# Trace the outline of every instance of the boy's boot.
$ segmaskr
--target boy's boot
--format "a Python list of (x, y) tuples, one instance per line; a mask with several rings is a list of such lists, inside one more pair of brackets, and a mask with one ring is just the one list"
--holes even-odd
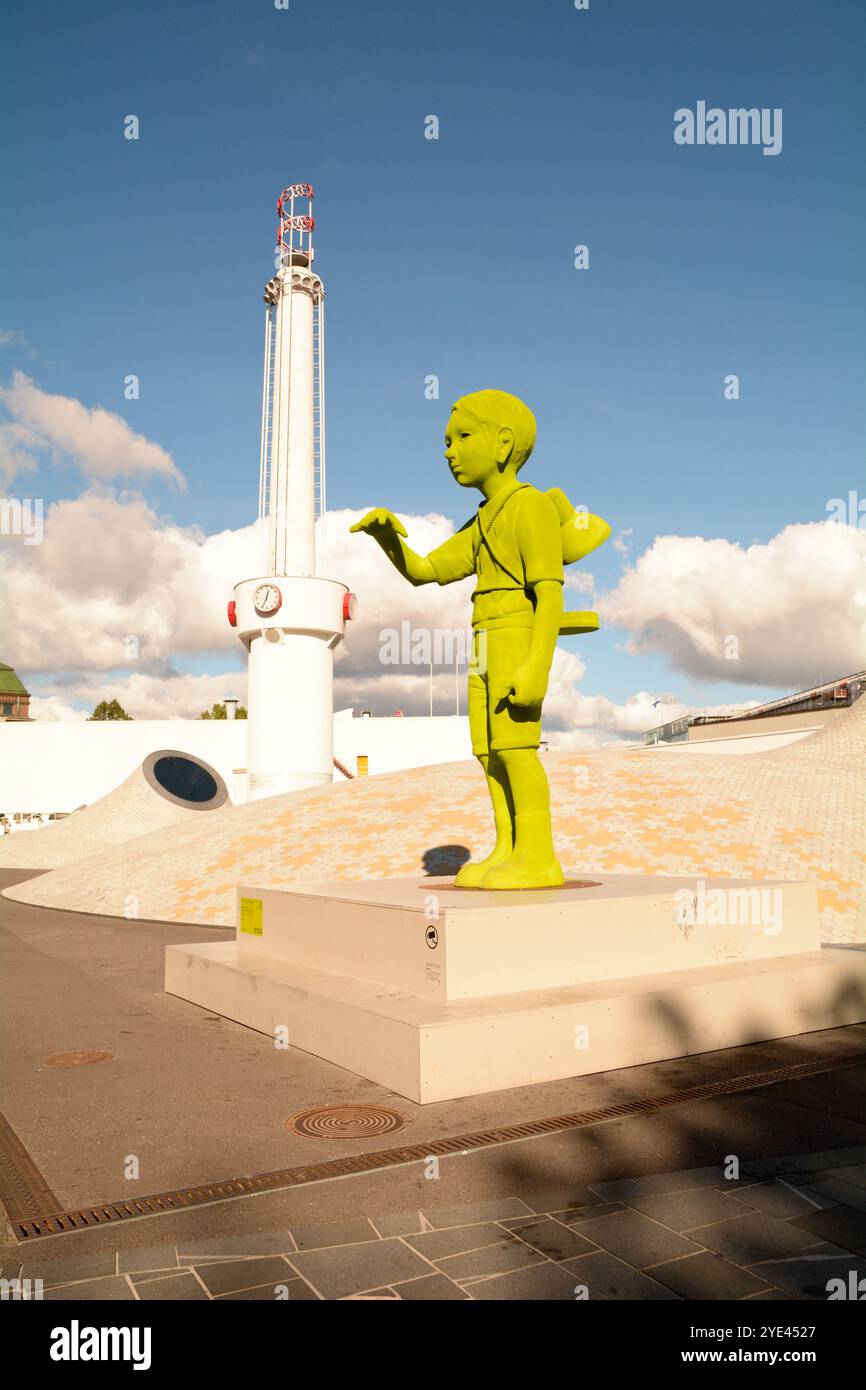
[(478, 885), (484, 889), (525, 889), (558, 886), (564, 882), (564, 874), (553, 849), (550, 811), (517, 813), (513, 856), (489, 868)]
[(512, 857), (513, 851), (514, 828), (504, 795), (494, 797), (493, 803), (496, 840), (494, 848), (487, 857), (479, 861), (470, 861), (463, 865), (455, 877), (454, 886), (461, 888), (474, 888), (480, 886), (482, 878), (495, 866), (501, 865)]

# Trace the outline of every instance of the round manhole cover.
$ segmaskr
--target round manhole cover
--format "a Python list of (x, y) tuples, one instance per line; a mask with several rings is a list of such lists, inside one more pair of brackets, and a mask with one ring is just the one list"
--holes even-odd
[(402, 1129), (406, 1120), (397, 1112), (383, 1106), (358, 1104), (352, 1105), (318, 1106), (297, 1113), (289, 1117), (285, 1123), (287, 1129), (305, 1137), (357, 1139), (374, 1138)]
[(72, 1051), (53, 1055), (44, 1059), (47, 1065), (66, 1067), (83, 1065), (111, 1060), (114, 1054), (109, 1051), (90, 1050), (92, 1051)]

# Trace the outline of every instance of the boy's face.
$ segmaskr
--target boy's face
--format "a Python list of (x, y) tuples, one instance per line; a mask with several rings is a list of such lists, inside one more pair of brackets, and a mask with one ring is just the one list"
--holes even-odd
[(505, 459), (510, 449), (511, 430), (497, 430), (495, 426), (485, 425), (455, 409), (450, 416), (445, 432), (446, 460), (456, 481), (464, 487), (481, 487), (486, 480), (499, 471), (500, 454)]

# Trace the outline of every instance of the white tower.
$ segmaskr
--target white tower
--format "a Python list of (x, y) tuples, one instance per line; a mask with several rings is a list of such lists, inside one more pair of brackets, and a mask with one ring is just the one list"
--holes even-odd
[(333, 651), (344, 635), (345, 623), (354, 613), (354, 598), (345, 585), (324, 577), (325, 460), (323, 284), (312, 269), (313, 187), (297, 183), (284, 190), (277, 201), (278, 227), (276, 273), (265, 287), (265, 343), (258, 530), (258, 577), (238, 582), (228, 616), (249, 654), (247, 767), (250, 800), (333, 781)]

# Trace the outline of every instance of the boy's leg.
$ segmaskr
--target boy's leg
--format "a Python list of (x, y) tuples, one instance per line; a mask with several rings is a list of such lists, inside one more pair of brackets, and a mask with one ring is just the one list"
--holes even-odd
[(545, 771), (535, 748), (514, 748), (500, 751), (496, 755), (504, 770), (514, 810), (515, 837), (513, 854), (498, 864), (491, 865), (479, 886), (484, 888), (509, 889), (555, 886), (563, 883), (564, 876), (553, 847), (550, 811), (549, 787)]
[(506, 773), (498, 754), (477, 754), (485, 774), (493, 808), (496, 841), (491, 854), (481, 861), (471, 861), (462, 866), (455, 878), (455, 887), (476, 887), (489, 870), (512, 856), (514, 840), (514, 828), (513, 807)]
[(484, 770), (493, 810), (496, 839), (493, 851), (484, 860), (466, 862), (455, 877), (455, 887), (476, 887), (489, 869), (505, 860), (512, 853), (514, 836), (513, 809), (507, 777), (498, 756), (489, 751), (489, 721), (486, 652), (486, 637), (476, 633), (474, 638), (468, 683), (468, 710), (473, 752)]

